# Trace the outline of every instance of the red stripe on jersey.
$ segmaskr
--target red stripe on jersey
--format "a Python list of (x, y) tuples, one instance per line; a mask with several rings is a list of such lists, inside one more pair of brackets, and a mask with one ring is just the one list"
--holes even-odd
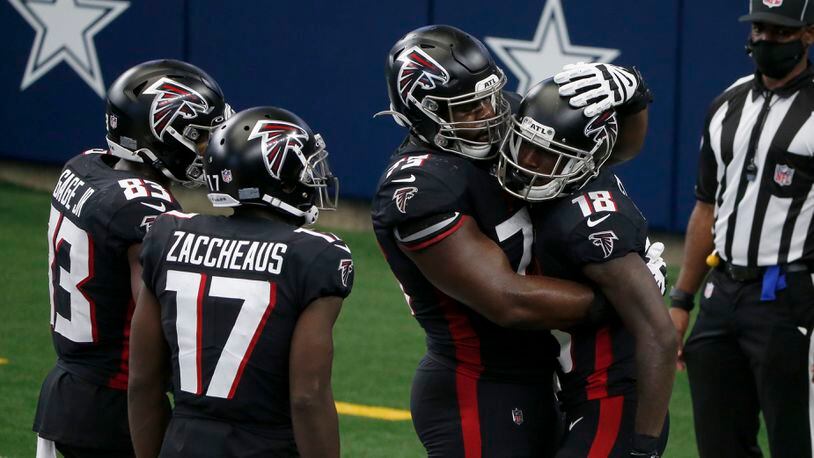
[(269, 301), (261, 321), (255, 331), (251, 341), (242, 359), (235, 378), (230, 389), (227, 399), (232, 399), (243, 374), (245, 367), (262, 332), (270, 315), (275, 307), (276, 303), (276, 296), (277, 284), (274, 282), (270, 282), (270, 288)]
[(481, 458), (481, 437), (477, 388), (479, 379), (484, 369), (482, 365), (480, 354), (480, 338), (472, 327), (468, 318), (462, 309), (462, 305), (438, 291), (439, 303), (448, 323), (448, 328), (455, 346), (456, 362), (456, 391), (462, 430), (465, 458)]
[(609, 457), (617, 440), (622, 418), (624, 399), (623, 395), (600, 400), (599, 417), (596, 434), (590, 448), (588, 458), (604, 458)]
[(202, 373), (202, 334), (203, 318), (202, 307), (207, 280), (207, 276), (205, 273), (201, 273), (201, 279), (199, 285), (199, 289), (197, 303), (196, 346), (197, 386), (196, 395), (200, 396), (203, 392)]
[(595, 336), (594, 372), (587, 378), (586, 394), (588, 400), (604, 398), (608, 396), (608, 369), (611, 365), (613, 361), (613, 356), (612, 341), (609, 326), (604, 326), (596, 331)]
[(131, 297), (128, 306), (127, 314), (123, 331), (123, 345), (120, 357), (119, 371), (111, 377), (108, 383), (108, 387), (120, 390), (126, 390), (128, 386), (129, 366), (129, 342), (132, 319), (135, 307), (135, 300)]
[(416, 251), (428, 247), (437, 243), (444, 239), (458, 230), (469, 217), (467, 215), (463, 215), (454, 225), (442, 232), (428, 240), (419, 243), (414, 245), (410, 245), (402, 244), (400, 245), (405, 249), (409, 251)]

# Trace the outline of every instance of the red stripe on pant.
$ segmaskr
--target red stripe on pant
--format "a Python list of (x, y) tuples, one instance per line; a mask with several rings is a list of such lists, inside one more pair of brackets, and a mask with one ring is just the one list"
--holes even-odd
[(438, 291), (439, 303), (444, 313), (456, 351), (456, 391), (462, 430), (465, 458), (480, 458), (482, 450), (478, 398), (478, 381), (483, 370), (480, 354), (480, 340), (463, 309), (464, 306)]
[(605, 458), (609, 456), (613, 449), (617, 439), (621, 424), (624, 401), (624, 396), (617, 396), (600, 400), (599, 423), (597, 426), (597, 430), (587, 458)]
[(586, 395), (588, 400), (600, 399), (608, 396), (608, 369), (612, 364), (614, 359), (613, 354), (612, 340), (609, 327), (605, 326), (597, 330), (595, 336), (595, 352), (593, 373), (587, 378)]

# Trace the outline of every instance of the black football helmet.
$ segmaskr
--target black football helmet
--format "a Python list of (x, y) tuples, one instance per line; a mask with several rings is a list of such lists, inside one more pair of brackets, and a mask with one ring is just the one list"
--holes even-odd
[(571, 107), (567, 98), (559, 96), (559, 86), (550, 78), (533, 87), (522, 100), (518, 112), (513, 116), (509, 133), (501, 145), (497, 176), (502, 187), (512, 195), (531, 202), (551, 199), (570, 194), (578, 190), (599, 173), (600, 169), (609, 157), (617, 139), (618, 125), (615, 111), (611, 109), (591, 118), (584, 117), (582, 108)]
[(317, 219), (320, 210), (336, 210), (338, 191), (338, 179), (332, 175), (327, 159), (328, 155), (322, 136), (314, 133), (305, 121), (289, 111), (274, 107), (256, 107), (239, 112), (214, 131), (204, 155), (204, 162), (206, 181), (210, 191), (208, 196), (214, 207), (234, 207), (244, 205), (268, 205), (285, 214), (300, 218), (304, 224), (313, 224)]
[(206, 144), (211, 130), (226, 119), (232, 113), (217, 82), (202, 70), (190, 64), (175, 60), (156, 60), (146, 62), (131, 68), (118, 77), (108, 90), (106, 116), (107, 138), (110, 153), (127, 160), (149, 164), (171, 179), (180, 182), (200, 182), (202, 178), (202, 166), (199, 153)]
[[(385, 70), (390, 101), (390, 110), (379, 113), (392, 115), (399, 124), (410, 128), (419, 138), (444, 150), (479, 159), (494, 157), (494, 145), (499, 144), (506, 131), (510, 108), (501, 91), (507, 80), (484, 45), (476, 38), (454, 27), (443, 25), (433, 25), (417, 29), (402, 37), (392, 48), (388, 56)], [(479, 114), (471, 119), (463, 120), (454, 118), (453, 113), (475, 112), (481, 110)]]

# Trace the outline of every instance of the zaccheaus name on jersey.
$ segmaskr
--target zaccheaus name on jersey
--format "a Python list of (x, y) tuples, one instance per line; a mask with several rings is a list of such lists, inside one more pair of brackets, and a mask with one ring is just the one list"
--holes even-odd
[(245, 271), (266, 272), (279, 275), (283, 268), (284, 256), (288, 248), (287, 244), (283, 243), (264, 241), (233, 240), (180, 231), (174, 231), (171, 248), (166, 255), (166, 261), (213, 268)]
[(63, 171), (56, 184), (52, 195), (55, 201), (61, 205), (67, 210), (72, 212), (75, 216), (80, 217), (84, 205), (88, 200), (96, 191), (93, 187), (85, 183), (86, 182), (74, 174), (71, 170), (66, 168)]

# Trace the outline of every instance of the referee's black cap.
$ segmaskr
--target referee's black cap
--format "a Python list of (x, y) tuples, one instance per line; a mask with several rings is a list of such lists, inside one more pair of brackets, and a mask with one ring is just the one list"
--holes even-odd
[(801, 27), (814, 24), (814, 0), (750, 0), (750, 9), (749, 14), (740, 17), (739, 22), (760, 22), (789, 27)]

